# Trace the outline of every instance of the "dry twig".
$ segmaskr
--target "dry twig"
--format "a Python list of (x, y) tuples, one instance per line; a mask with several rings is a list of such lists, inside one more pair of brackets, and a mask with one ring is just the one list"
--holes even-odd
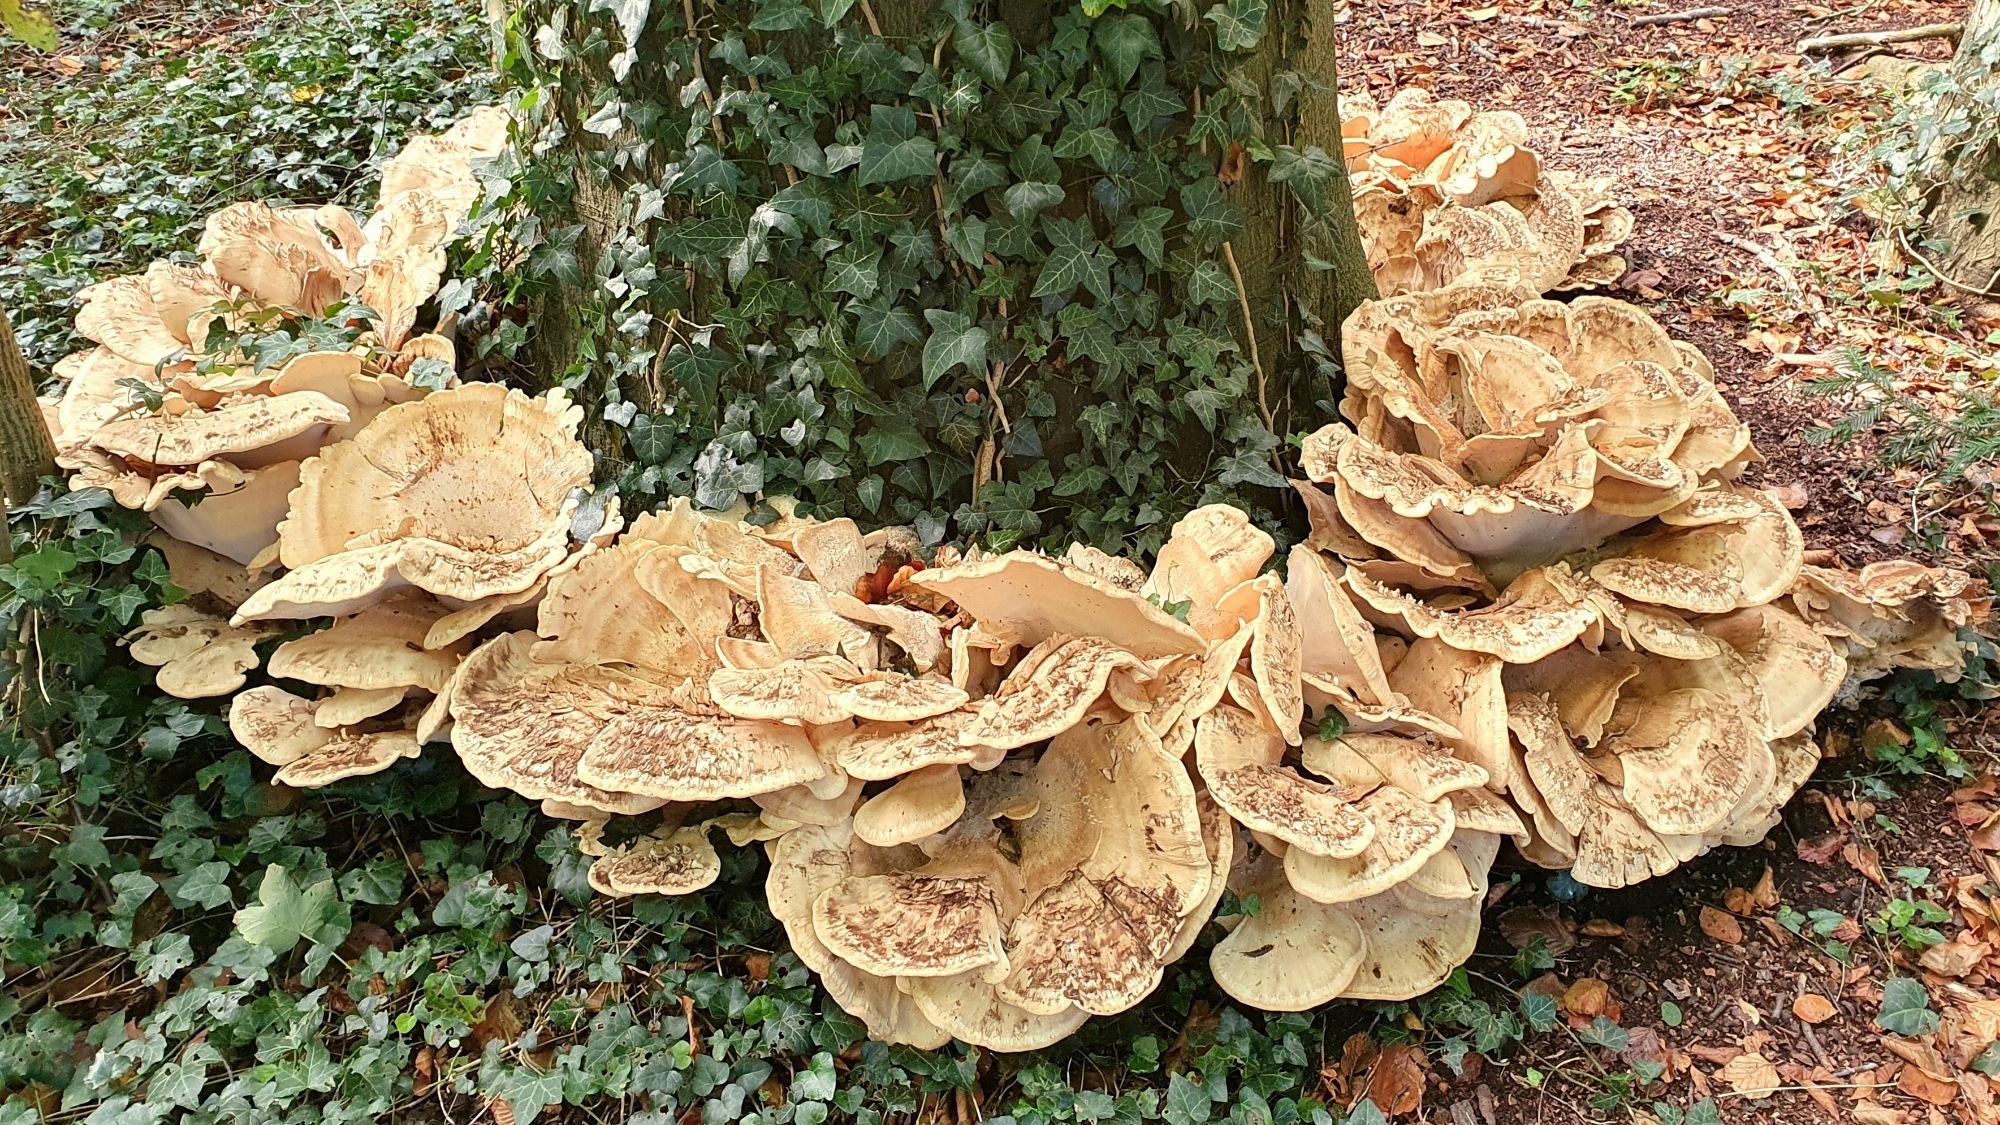
[(1654, 26), (1694, 21), (1702, 19), (1726, 17), (1733, 15), (1733, 10), (1727, 7), (1711, 6), (1698, 8), (1677, 12), (1655, 13), (1635, 17), (1631, 22), (1634, 27)]
[(1827, 53), (1859, 47), (1873, 47), (1938, 38), (1957, 39), (1962, 31), (1962, 23), (1937, 23), (1910, 28), (1873, 32), (1859, 32), (1810, 37), (1799, 41), (1795, 48), (1801, 53)]

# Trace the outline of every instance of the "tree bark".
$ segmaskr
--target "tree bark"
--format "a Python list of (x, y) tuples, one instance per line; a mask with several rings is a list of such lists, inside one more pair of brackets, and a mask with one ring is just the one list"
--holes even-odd
[(1940, 98), (1934, 112), (1941, 117), (1960, 112), (1968, 113), (1971, 124), (1966, 140), (1953, 146), (1934, 163), (1942, 181), (1930, 201), (1925, 232), (1930, 240), (1946, 247), (1933, 264), (1949, 286), (1968, 294), (2000, 299), (2000, 118), (1981, 105), (2000, 88), (2000, 0), (1973, 0), (1951, 71), (1957, 89)]
[[(4, 308), (0, 308), (0, 508), (11, 508), (32, 499), (39, 485), (39, 478), (53, 472), (55, 451), (37, 400), (35, 386), (24, 357), (15, 340)], [(0, 553), (6, 548), (6, 536), (0, 533)]]

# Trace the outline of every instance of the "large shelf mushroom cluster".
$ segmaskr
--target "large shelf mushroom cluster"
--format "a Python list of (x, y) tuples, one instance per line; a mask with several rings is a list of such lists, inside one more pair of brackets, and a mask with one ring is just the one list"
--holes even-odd
[(1622, 277), (1626, 264), (1615, 251), (1633, 232), (1633, 213), (1615, 202), (1607, 178), (1585, 178), (1545, 166), (1531, 144), (1525, 119), (1511, 111), (1476, 111), (1464, 101), (1434, 99), (1426, 90), (1404, 89), (1379, 108), (1364, 96), (1342, 96), (1343, 142), (1364, 249), (1380, 293), (1390, 296), (1476, 282), (1522, 285), (1538, 294), (1606, 285)]
[[(1976, 612), (1965, 574), (1895, 562), (1852, 572), (1809, 566), (1789, 512), (1734, 479), (1755, 454), (1701, 356), (1630, 305), (1595, 297), (1556, 302), (1538, 295), (1604, 269), (1615, 208), (1574, 204), (1587, 229), (1535, 269), (1417, 247), (1404, 292), (1362, 307), (1344, 328), (1344, 420), (1306, 438), (1297, 490), (1312, 531), (1286, 553), (1241, 511), (1217, 505), (1186, 514), (1149, 568), (1081, 546), (1060, 555), (924, 549), (911, 532), (802, 518), (780, 499), (775, 523), (696, 511), (684, 500), (630, 521), (592, 494), (579, 406), (485, 383), (313, 402), (304, 428), (264, 426), (256, 443), (137, 459), (115, 427), (141, 424), (176, 442), (202, 416), (295, 417), (256, 372), (213, 386), (160, 369), (181, 407), (142, 411), (83, 384), (56, 417), (68, 456), (147, 483), (219, 459), (243, 472), (289, 463), (283, 503), (204, 535), (164, 518), (160, 545), (190, 602), (149, 613), (131, 648), (177, 696), (230, 696), (231, 730), (287, 784), (307, 787), (380, 771), (445, 741), (473, 776), (575, 822), (593, 886), (608, 895), (697, 893), (720, 877), (723, 845), (765, 849), (769, 903), (799, 957), (877, 1038), (929, 1047), (956, 1039), (1009, 1051), (1043, 1046), (1147, 996), (1234, 894), (1260, 906), (1225, 918), (1209, 959), (1218, 984), (1246, 1005), (1295, 1011), (1340, 997), (1402, 999), (1434, 987), (1470, 954), (1500, 848), (1610, 888), (1662, 873), (1712, 846), (1756, 841), (1819, 759), (1810, 726), (1845, 685), (1901, 667), (1957, 668), (1960, 630)], [(1410, 142), (1354, 154), (1356, 182), (1426, 207), (1527, 215), (1569, 186), (1524, 155), (1517, 121), (1404, 95), (1355, 134)], [(425, 338), (384, 328), (364, 353), (344, 386), (395, 386), (396, 364)], [(262, 283), (294, 300), (314, 290), (309, 254)]]

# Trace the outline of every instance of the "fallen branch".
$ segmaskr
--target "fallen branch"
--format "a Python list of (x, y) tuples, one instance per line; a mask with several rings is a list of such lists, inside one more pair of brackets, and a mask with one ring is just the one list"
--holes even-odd
[(1733, 14), (1732, 9), (1726, 7), (1710, 6), (1675, 12), (1649, 14), (1636, 17), (1631, 21), (1633, 26), (1652, 26), (1679, 23), (1709, 18), (1726, 17)]
[(1825, 53), (1860, 47), (1873, 47), (1938, 38), (1957, 39), (1962, 31), (1962, 23), (1940, 23), (1886, 31), (1845, 33), (1811, 37), (1799, 41), (1795, 48), (1801, 53)]

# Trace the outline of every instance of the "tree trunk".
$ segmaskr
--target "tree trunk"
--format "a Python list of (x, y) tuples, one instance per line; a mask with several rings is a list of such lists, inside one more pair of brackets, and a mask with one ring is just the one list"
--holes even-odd
[[(1315, 332), (1337, 356), (1339, 323), (1373, 291), (1343, 164), (1331, 17), (1311, 0), (1091, 7), (1085, 0), (531, 0), (520, 23), (532, 41), (540, 105), (560, 134), (529, 178), (547, 193), (538, 233), (571, 278), (545, 288), (529, 342), (531, 372), (575, 389), (607, 471), (630, 495), (689, 490), (705, 504), (738, 487), (744, 500), (793, 494), (819, 514), (1035, 533), (1081, 527), (1086, 537), (1153, 536), (1188, 506), (1224, 501), (1260, 508), (1289, 503), (1286, 439), (1321, 425), (1333, 389), (1300, 337)], [(980, 517), (991, 496), (1018, 528)]]
[(12, 561), (11, 533), (4, 512), (31, 499), (37, 491), (39, 478), (53, 472), (55, 451), (36, 396), (35, 386), (25, 359), (13, 335), (4, 306), (0, 308), (0, 562)]
[[(55, 450), (42, 415), (27, 363), (15, 340), (4, 308), (0, 308), (0, 508), (12, 508), (34, 497), (40, 477), (53, 473)], [(5, 551), (5, 535), (0, 533), (0, 551)]]
[(1954, 144), (1932, 163), (1941, 181), (1929, 205), (1926, 226), (1928, 239), (1945, 247), (1935, 264), (1949, 284), (1963, 292), (2000, 298), (2000, 120), (1989, 107), (2000, 90), (2000, 0), (1973, 0), (1951, 71), (1955, 89), (1940, 98), (1934, 112), (1940, 121), (1960, 112), (1968, 115), (1971, 126), (1964, 141)]

